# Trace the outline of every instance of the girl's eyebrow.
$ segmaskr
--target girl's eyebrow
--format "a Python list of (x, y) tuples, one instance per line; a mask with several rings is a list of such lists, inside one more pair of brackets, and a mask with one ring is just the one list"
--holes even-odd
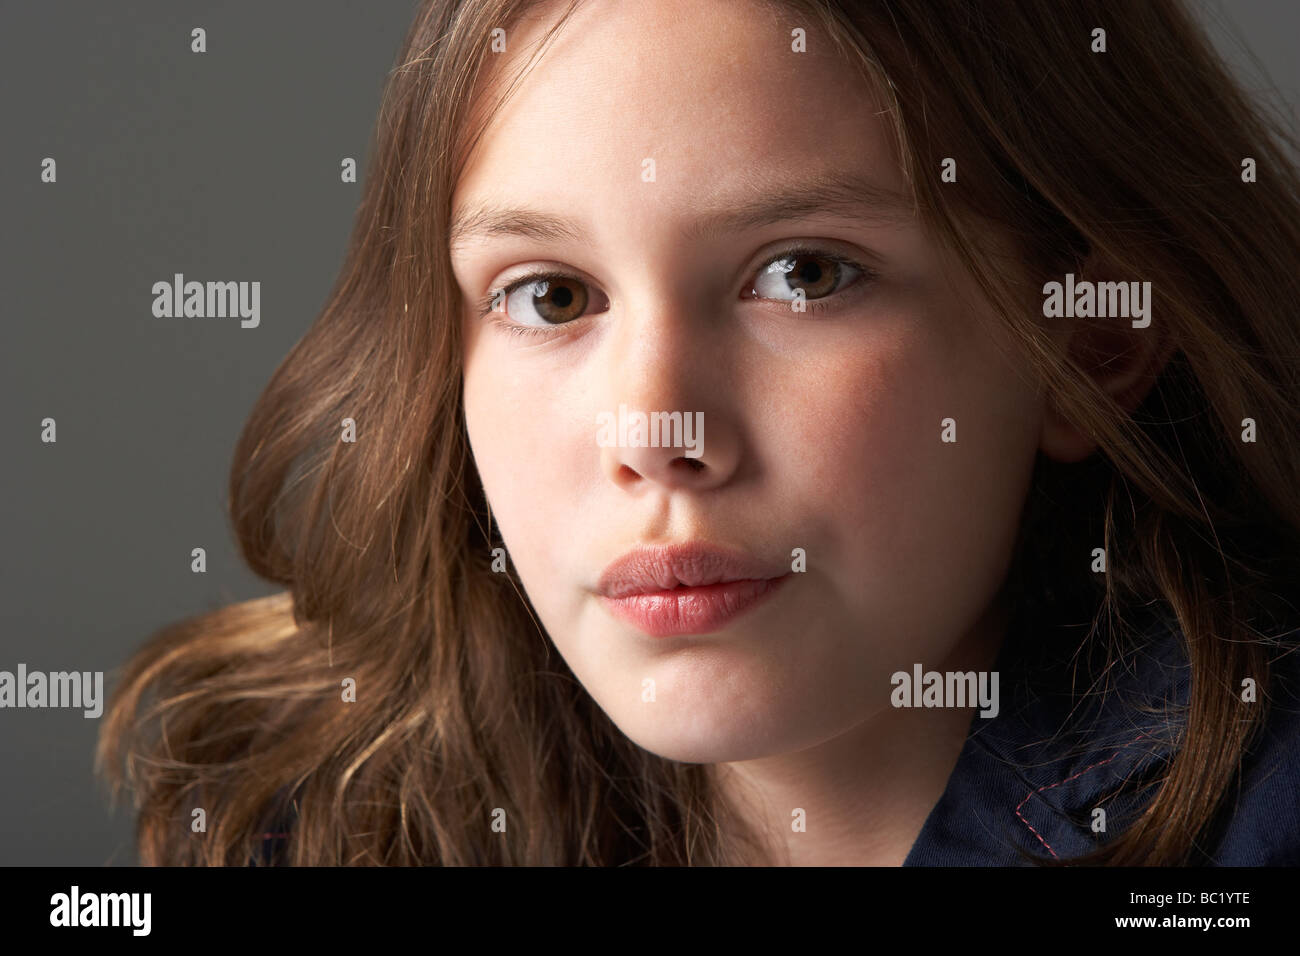
[[(681, 232), (683, 240), (697, 241), (785, 221), (824, 215), (880, 224), (900, 224), (912, 220), (917, 215), (913, 198), (878, 184), (862, 174), (830, 172), (801, 177), (798, 186), (758, 175), (747, 176), (729, 196), (720, 190), (715, 192), (714, 208), (693, 219)], [(591, 244), (591, 237), (581, 222), (527, 207), (475, 204), (456, 214), (449, 232), (451, 248), (476, 240), (511, 234), (538, 241)]]

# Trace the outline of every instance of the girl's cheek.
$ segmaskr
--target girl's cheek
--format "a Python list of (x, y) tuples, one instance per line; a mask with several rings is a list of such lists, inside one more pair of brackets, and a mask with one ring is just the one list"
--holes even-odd
[[(534, 366), (502, 349), (490, 349), (484, 341), (484, 351), (467, 357), (464, 392), (466, 423), (475, 462), (496, 522), (521, 573), (546, 576), (555, 565), (555, 549), (573, 540), (573, 510), (582, 488), (589, 488), (598, 468), (595, 418), (587, 428), (585, 417), (551, 376), (536, 374)], [(550, 555), (546, 561), (533, 558)]]
[(836, 484), (848, 478), (860, 486), (866, 481), (879, 480), (907, 467), (914, 445), (922, 440), (917, 427), (927, 405), (934, 400), (934, 372), (926, 366), (916, 343), (872, 339), (870, 345), (838, 349), (820, 364), (818, 379), (788, 392), (797, 398), (791, 403), (784, 432), (794, 454), (789, 460), (805, 471), (809, 480), (834, 492)]
[(918, 567), (935, 547), (936, 524), (946, 512), (945, 499), (960, 498), (963, 507), (972, 506), (979, 489), (965, 486), (970, 472), (952, 444), (945, 442), (944, 418), (953, 418), (958, 429), (966, 416), (978, 416), (982, 396), (971, 390), (970, 381), (953, 362), (953, 351), (914, 324), (912, 331), (874, 337), (857, 346), (836, 349), (835, 358), (822, 361), (816, 386), (792, 391), (800, 399), (787, 409), (779, 443), (764, 456), (784, 470), (782, 498), (794, 504), (804, 528), (828, 550), (826, 566), (845, 569), (848, 578), (868, 573), (875, 579), (896, 579), (902, 567)]

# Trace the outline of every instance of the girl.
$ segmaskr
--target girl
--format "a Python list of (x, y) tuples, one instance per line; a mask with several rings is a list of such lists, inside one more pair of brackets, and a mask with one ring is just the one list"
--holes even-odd
[(127, 665), (98, 752), (114, 784), (136, 790), (143, 863), (446, 864), (1256, 864), (1300, 861), (1293, 681), (1300, 522), (1299, 188), (1287, 134), (1242, 95), (1191, 18), (1171, 0), (1140, 4), (675, 0), (635, 3), (431, 0), (422, 5), (391, 77), (349, 260), (322, 316), (275, 373), (235, 448), (229, 502), (245, 560), (285, 592), (182, 622), (159, 635)]

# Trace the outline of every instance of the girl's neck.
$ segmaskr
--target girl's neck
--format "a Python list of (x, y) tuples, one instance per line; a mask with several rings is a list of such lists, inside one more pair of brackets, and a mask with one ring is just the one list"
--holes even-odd
[[(944, 791), (975, 717), (973, 709), (953, 707), (897, 708), (888, 705), (868, 719), (837, 736), (804, 750), (747, 761), (714, 765), (711, 772), (718, 792), (730, 809), (764, 844), (753, 862), (762, 865), (902, 865), (932, 809)], [(1003, 592), (946, 660), (925, 670), (977, 672), (992, 669), (1007, 630), (1009, 609)], [(888, 702), (890, 687), (863, 690)]]

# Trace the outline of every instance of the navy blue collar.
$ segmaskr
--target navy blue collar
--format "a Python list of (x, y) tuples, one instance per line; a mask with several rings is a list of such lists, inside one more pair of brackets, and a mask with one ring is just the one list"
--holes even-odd
[(991, 718), (973, 717), (970, 731), (945, 790), (928, 817), (903, 865), (1025, 865), (1035, 859), (1070, 859), (1098, 848), (1129, 825), (1154, 794), (1154, 786), (1174, 753), (1182, 723), (1180, 708), (1187, 700), (1190, 673), (1174, 618), (1151, 608), (1144, 613), (1143, 640), (1091, 687), (1072, 687), (1072, 647), (1035, 645), (1035, 636), (1021, 625), (1014, 626), (997, 659), (1002, 700), (998, 714)]

